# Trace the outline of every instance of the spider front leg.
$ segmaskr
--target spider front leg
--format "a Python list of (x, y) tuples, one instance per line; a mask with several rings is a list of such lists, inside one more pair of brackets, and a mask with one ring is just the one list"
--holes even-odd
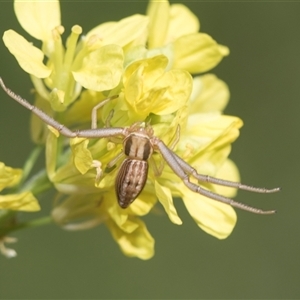
[(272, 214), (276, 212), (275, 210), (270, 210), (266, 211), (235, 201), (234, 200), (212, 192), (205, 189), (191, 182), (188, 175), (192, 174), (196, 179), (222, 185), (227, 186), (245, 189), (250, 191), (261, 192), (275, 192), (279, 191), (279, 188), (270, 190), (263, 189), (246, 186), (238, 183), (205, 176), (197, 173), (196, 170), (179, 157), (164, 144), (161, 140), (157, 139), (155, 142), (155, 144), (158, 149), (163, 157), (175, 174), (179, 176), (186, 186), (191, 190), (202, 195), (214, 200), (225, 203), (243, 210), (258, 214)]
[[(54, 128), (60, 132), (63, 136), (71, 138), (79, 137), (88, 138), (105, 138), (119, 136), (126, 136), (126, 129), (121, 127), (95, 129), (95, 128), (84, 130), (73, 131), (57, 121), (38, 108), (28, 102), (27, 100), (16, 94), (13, 91), (6, 87), (1, 77), (0, 78), (0, 84), (2, 88), (10, 97), (29, 110), (33, 113), (48, 125), (52, 126)], [(101, 107), (109, 101), (117, 97), (118, 96), (113, 96), (101, 102), (102, 105), (97, 106)]]
[[(119, 95), (114, 95), (104, 100), (99, 103), (94, 107), (93, 106), (91, 117), (91, 127), (92, 129), (96, 129), (97, 127), (97, 111), (106, 104), (110, 101), (119, 97)], [(109, 115), (110, 119), (112, 117), (111, 114)]]
[(178, 163), (187, 174), (191, 175), (199, 181), (211, 183), (224, 186), (235, 188), (248, 191), (259, 193), (272, 193), (277, 192), (281, 190), (281, 188), (266, 189), (266, 188), (255, 187), (243, 184), (239, 182), (235, 182), (217, 178), (197, 173), (196, 169), (191, 166), (176, 154), (176, 153), (172, 152), (173, 155)]
[[(154, 170), (155, 176), (159, 177), (162, 173), (165, 165), (165, 160), (161, 160), (160, 164), (158, 167), (155, 162), (155, 161), (152, 156), (151, 159), (151, 163)], [(176, 130), (175, 134), (170, 143), (167, 147), (172, 150), (173, 150), (177, 143), (179, 142), (180, 138), (180, 125), (178, 125), (176, 129)]]

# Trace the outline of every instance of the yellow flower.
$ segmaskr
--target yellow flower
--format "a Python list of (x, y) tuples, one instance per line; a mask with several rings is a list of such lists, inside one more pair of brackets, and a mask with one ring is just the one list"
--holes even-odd
[[(62, 43), (61, 36), (64, 30), (60, 23), (59, 1), (44, 2), (40, 1), (26, 2), (18, 0), (14, 2), (15, 12), (20, 23), (25, 30), (34, 37), (42, 41), (43, 45), (41, 50), (34, 46), (19, 34), (12, 30), (7, 30), (3, 36), (3, 40), (6, 46), (9, 50), (16, 58), (23, 70), (30, 74), (33, 82), (38, 93), (45, 99), (49, 101), (53, 110), (58, 111), (64, 111), (78, 96), (81, 90), (81, 86), (90, 89), (98, 91), (111, 89), (118, 85), (122, 74), (123, 62), (123, 51), (121, 47), (113, 44), (107, 45), (100, 43), (96, 40), (90, 39), (85, 42), (78, 42), (78, 38), (82, 32), (82, 28), (77, 25), (73, 26), (65, 48)], [(47, 58), (47, 63), (43, 62), (45, 55)]]
[[(224, 177), (235, 181), (239, 179), (239, 174), (233, 162), (228, 159), (232, 143), (238, 136), (242, 122), (238, 117), (225, 116), (221, 113), (230, 98), (226, 84), (213, 75), (208, 74), (192, 78), (191, 74), (204, 72), (214, 67), (229, 52), (227, 47), (219, 45), (207, 34), (199, 33), (200, 24), (195, 15), (186, 7), (180, 4), (169, 5), (168, 1), (151, 1), (146, 16), (136, 15), (114, 22), (103, 23), (89, 31), (86, 36), (80, 39), (82, 28), (78, 25), (73, 26), (65, 47), (60, 39), (64, 29), (61, 25), (58, 1), (45, 2), (41, 1), (27, 2), (15, 0), (15, 11), (21, 26), (32, 36), (42, 41), (42, 50), (38, 49), (13, 30), (6, 31), (3, 38), (5, 44), (24, 70), (30, 75), (36, 90), (35, 98), (37, 106), (72, 130), (88, 129), (91, 124), (91, 114), (93, 107), (108, 97), (116, 96), (97, 111), (98, 128), (109, 127), (127, 127), (138, 121), (144, 127), (151, 126), (155, 135), (200, 173)], [(144, 190), (126, 210), (119, 207), (115, 191), (115, 179), (122, 160), (122, 140), (116, 137), (97, 139), (75, 138), (69, 141), (54, 128), (45, 126), (35, 116), (32, 120), (33, 137), (36, 142), (46, 144), (46, 168), (49, 179), (58, 192), (52, 214), (53, 219), (61, 226), (70, 230), (88, 229), (101, 223), (105, 224), (125, 255), (147, 260), (154, 255), (154, 241), (140, 217), (149, 213), (156, 203), (160, 202), (173, 224), (182, 224), (172, 199), (180, 197), (197, 225), (210, 234), (220, 239), (226, 238), (235, 227), (236, 215), (232, 207), (206, 198), (189, 190), (162, 159), (160, 153), (154, 153), (149, 161), (150, 169)], [(233, 189), (203, 184), (206, 188), (230, 197), (236, 193)], [(53, 19), (49, 20), (49, 10), (53, 15)], [(176, 138), (180, 127), (179, 139)]]
[[(124, 210), (119, 207), (115, 194), (114, 182), (117, 169), (110, 172), (105, 172), (106, 166), (121, 152), (121, 145), (112, 143), (107, 139), (100, 139), (95, 141), (79, 138), (71, 139), (71, 147), (73, 156), (69, 159), (68, 163), (57, 169), (53, 164), (57, 159), (57, 132), (53, 131), (48, 137), (47, 146), (48, 170), (49, 176), (59, 192), (72, 195), (54, 208), (53, 217), (57, 222), (70, 228), (68, 222), (85, 216), (90, 216), (89, 221), (83, 223), (81, 227), (77, 224), (76, 228), (86, 228), (86, 226), (94, 226), (100, 222), (105, 222), (124, 253), (130, 256), (136, 256), (142, 259), (148, 259), (154, 255), (154, 241), (143, 222), (136, 216), (142, 216), (148, 213), (156, 202), (156, 196), (152, 184), (149, 182), (142, 193), (128, 209)], [(192, 78), (186, 71), (177, 70), (165, 71), (167, 61), (165, 57), (161, 55), (153, 58), (141, 60), (131, 64), (125, 71), (123, 79), (123, 86), (118, 100), (113, 100), (116, 113), (111, 120), (112, 126), (118, 126), (138, 120), (144, 120), (151, 114), (153, 118), (152, 124), (154, 128), (158, 127), (158, 132), (166, 132), (165, 137), (166, 144), (174, 136), (178, 123), (173, 120), (178, 110), (186, 106), (192, 87)], [(100, 182), (95, 184), (96, 171), (93, 163), (94, 159), (100, 162), (102, 178)], [(87, 205), (82, 197), (82, 193), (87, 194), (90, 200)], [(159, 115), (167, 117), (165, 123), (161, 124)], [(89, 98), (84, 97), (81, 101), (85, 101)], [(155, 101), (147, 102), (148, 98)], [(173, 129), (173, 134), (170, 130), (171, 125)], [(81, 107), (85, 106), (79, 101)], [(130, 84), (131, 80), (136, 84)], [(74, 171), (74, 163), (77, 169)], [(120, 106), (120, 110), (115, 108)], [(159, 118), (155, 122), (155, 117)]]
[[(163, 206), (171, 221), (176, 224), (182, 224), (173, 202), (173, 196), (181, 197), (191, 215), (203, 230), (221, 239), (225, 238), (231, 233), (236, 221), (236, 214), (232, 207), (206, 198), (187, 189), (179, 178), (166, 165), (159, 177), (155, 176), (152, 169), (149, 173), (149, 177), (145, 189), (129, 208), (123, 210), (118, 206), (114, 188), (114, 182), (118, 168), (111, 171), (106, 170), (107, 164), (119, 154), (122, 146), (107, 139), (91, 140), (77, 138), (71, 140), (71, 147), (73, 155), (65, 165), (53, 171), (51, 179), (62, 194), (67, 194), (56, 206), (53, 211), (53, 218), (64, 227), (70, 229), (86, 229), (103, 222), (107, 225), (124, 253), (130, 256), (136, 256), (142, 259), (149, 259), (154, 253), (154, 242), (142, 221), (137, 218), (146, 214), (151, 210), (158, 199)], [(184, 98), (181, 90), (173, 93), (173, 84), (169, 84), (164, 93), (158, 93), (159, 97), (156, 102), (162, 106), (152, 106), (151, 102), (146, 105), (148, 90), (147, 78), (152, 81), (148, 88), (162, 87), (160, 80), (165, 81), (162, 75), (160, 62), (163, 57), (159, 56), (149, 59), (145, 59), (129, 65), (136, 71), (125, 70), (130, 74), (137, 72), (141, 66), (148, 65), (143, 70), (143, 85), (137, 77), (134, 85), (127, 85), (128, 77), (124, 74), (124, 85), (119, 99), (113, 100), (108, 105), (110, 109), (115, 109), (115, 114), (111, 121), (112, 126), (119, 126), (123, 123), (127, 123), (134, 111), (142, 116), (145, 110), (151, 117), (151, 123), (157, 134), (169, 145), (174, 136), (178, 123), (182, 129), (176, 151), (183, 158), (205, 174), (214, 175), (222, 174), (223, 168), (231, 175), (231, 180), (238, 180), (238, 172), (233, 163), (227, 157), (230, 151), (230, 144), (238, 137), (238, 130), (242, 123), (237, 117), (223, 116), (220, 111), (228, 100), (229, 94), (227, 87), (223, 82), (212, 75), (205, 75), (196, 79), (202, 86), (194, 91), (192, 98), (188, 101), (192, 85), (188, 78), (184, 82), (190, 82), (184, 89), (186, 93)], [(140, 109), (136, 111), (128, 105), (127, 94), (133, 94), (132, 101), (142, 99)], [(57, 135), (51, 134), (51, 142), (47, 142), (48, 153), (55, 155)], [(95, 184), (96, 171), (93, 164), (93, 159), (101, 162), (101, 182)], [(211, 189), (227, 196), (234, 196), (233, 189), (217, 188), (207, 185)], [(104, 124), (109, 111), (105, 107), (99, 112), (100, 120)], [(85, 94), (78, 104), (83, 108), (88, 98)], [(154, 159), (158, 166), (161, 161), (161, 156), (154, 154)], [(216, 100), (209, 107), (207, 95)], [(58, 160), (53, 156), (49, 157), (49, 163)], [(175, 100), (182, 97), (181, 106)], [(191, 111), (185, 118), (184, 111)], [(169, 108), (164, 115), (165, 106)], [(165, 94), (172, 95), (165, 99)], [(151, 75), (159, 73), (159, 77)], [(80, 223), (82, 218), (87, 219)], [(127, 113), (127, 118), (122, 117)]]
[[(37, 200), (30, 191), (24, 191), (26, 192), (15, 193), (3, 195), (0, 195), (0, 209), (12, 210), (21, 211), (36, 211), (41, 210)], [(21, 179), (22, 173), (22, 169), (14, 169), (10, 167), (6, 167), (4, 163), (0, 162), (0, 191), (4, 190), (3, 189), (12, 187), (18, 184)]]
[(160, 52), (166, 55), (169, 59), (170, 68), (175, 68), (184, 69), (193, 74), (207, 71), (216, 66), (221, 60), (225, 56), (229, 54), (229, 50), (227, 47), (217, 44), (209, 35), (198, 32), (200, 28), (200, 24), (196, 16), (185, 6), (181, 4), (172, 4), (171, 6), (167, 0), (151, 0), (149, 4), (147, 14), (150, 19), (148, 43), (148, 47), (155, 53)]

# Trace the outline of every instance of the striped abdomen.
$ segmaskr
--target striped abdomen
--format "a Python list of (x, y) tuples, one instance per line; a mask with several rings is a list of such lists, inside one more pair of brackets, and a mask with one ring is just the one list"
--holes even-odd
[(126, 158), (123, 162), (116, 178), (116, 184), (115, 184), (117, 199), (118, 197), (118, 202), (121, 208), (127, 208), (138, 196), (142, 191), (144, 187), (147, 180), (148, 170), (148, 162), (144, 160), (138, 160), (130, 158)]

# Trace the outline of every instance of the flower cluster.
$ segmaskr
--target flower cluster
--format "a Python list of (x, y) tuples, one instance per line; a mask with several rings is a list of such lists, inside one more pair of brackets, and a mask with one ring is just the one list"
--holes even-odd
[[(229, 99), (229, 92), (225, 83), (212, 74), (196, 75), (208, 71), (217, 65), (229, 52), (227, 47), (220, 45), (207, 34), (199, 32), (200, 26), (198, 19), (186, 6), (179, 4), (169, 4), (166, 0), (150, 1), (146, 15), (134, 15), (115, 22), (102, 23), (83, 36), (80, 25), (73, 26), (64, 46), (62, 39), (64, 28), (61, 24), (59, 1), (36, 1), (28, 2), (15, 0), (14, 9), (21, 26), (33, 37), (42, 42), (41, 50), (13, 30), (7, 30), (3, 36), (4, 43), (17, 60), (21, 68), (30, 75), (35, 89), (35, 105), (60, 122), (75, 130), (90, 127), (92, 108), (109, 97), (119, 95), (98, 110), (98, 127), (126, 127), (138, 121), (150, 124), (155, 134), (177, 154), (202, 173), (237, 181), (239, 176), (234, 163), (228, 159), (232, 143), (238, 136), (242, 121), (238, 118), (221, 114)], [(114, 182), (119, 167), (107, 168), (108, 164), (122, 152), (122, 145), (118, 139), (91, 139), (81, 138), (67, 139), (32, 115), (31, 126), (32, 137), (36, 144), (45, 145), (47, 177), (58, 192), (51, 216), (55, 222), (66, 229), (74, 230), (87, 229), (104, 222), (125, 255), (147, 260), (154, 255), (154, 241), (141, 217), (149, 213), (157, 202), (161, 203), (171, 222), (178, 224), (182, 223), (173, 202), (173, 198), (181, 198), (190, 214), (200, 228), (219, 239), (225, 239), (232, 231), (236, 222), (236, 215), (231, 206), (208, 199), (189, 190), (164, 162), (158, 153), (153, 153), (153, 162), (160, 168), (159, 177), (151, 165), (146, 185), (143, 191), (128, 209), (121, 209), (116, 201)], [(15, 200), (8, 205), (0, 196), (0, 208), (36, 210), (39, 206), (31, 191), (26, 191), (18, 198), (14, 195), (1, 196)], [(235, 190), (206, 184), (206, 188), (230, 197), (235, 196)], [(0, 183), (8, 177), (19, 176), (20, 171), (6, 170), (3, 175), (0, 168)], [(177, 130), (180, 126), (180, 139), (176, 140)], [(12, 178), (8, 185), (17, 180)], [(121, 162), (116, 160), (116, 167)]]

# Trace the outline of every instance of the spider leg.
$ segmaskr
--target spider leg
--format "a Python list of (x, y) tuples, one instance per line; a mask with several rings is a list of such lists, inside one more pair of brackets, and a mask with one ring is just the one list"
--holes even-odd
[[(157, 139), (156, 142), (156, 146), (167, 163), (174, 172), (176, 174), (177, 174), (188, 188), (193, 191), (209, 198), (217, 201), (222, 202), (241, 209), (247, 211), (258, 214), (272, 214), (276, 212), (275, 210), (270, 210), (266, 211), (235, 201), (234, 200), (212, 192), (205, 189), (191, 182), (188, 175), (188, 171), (186, 171), (182, 165), (190, 166), (173, 153), (161, 140)], [(185, 163), (183, 165), (182, 161)]]
[[(170, 143), (168, 146), (169, 149), (173, 150), (176, 145), (179, 141), (180, 137), (180, 125), (178, 125), (176, 129), (176, 130), (175, 134)], [(163, 171), (165, 164), (165, 160), (161, 160), (161, 161), (158, 167), (152, 157), (153, 165), (152, 163), (152, 167), (154, 167), (154, 172), (157, 177), (161, 175)]]
[(237, 182), (230, 181), (217, 178), (206, 175), (198, 174), (196, 170), (176, 154), (176, 153), (172, 152), (176, 160), (185, 172), (191, 175), (199, 181), (201, 181), (215, 184), (230, 187), (248, 191), (259, 193), (272, 193), (280, 191), (281, 188), (266, 189), (266, 188), (255, 187), (247, 185)]
[(180, 125), (178, 125), (176, 129), (176, 131), (172, 141), (171, 142), (168, 148), (172, 150), (173, 150), (175, 146), (176, 146), (180, 139)]
[[(58, 122), (41, 110), (30, 103), (19, 95), (15, 94), (13, 91), (6, 87), (1, 77), (0, 78), (0, 84), (4, 91), (13, 99), (32, 112), (36, 115), (43, 121), (57, 130), (64, 136), (72, 138), (76, 137), (93, 138), (102, 138), (116, 136), (120, 135), (125, 136), (125, 129), (117, 127), (113, 128), (90, 129), (86, 130), (81, 130), (73, 131), (62, 124)], [(106, 102), (106, 100), (100, 103)]]
[(123, 151), (121, 152), (110, 161), (108, 163), (106, 167), (107, 168), (109, 169), (115, 166), (118, 161), (123, 157), (124, 157), (124, 153)]
[(112, 126), (111, 125), (110, 122), (114, 114), (114, 110), (111, 110), (105, 122), (105, 126), (108, 128)]
[(97, 127), (97, 113), (98, 109), (99, 109), (110, 101), (114, 99), (119, 97), (119, 95), (114, 95), (104, 100), (99, 103), (94, 107), (93, 106), (91, 117), (91, 127), (92, 129), (96, 129)]

